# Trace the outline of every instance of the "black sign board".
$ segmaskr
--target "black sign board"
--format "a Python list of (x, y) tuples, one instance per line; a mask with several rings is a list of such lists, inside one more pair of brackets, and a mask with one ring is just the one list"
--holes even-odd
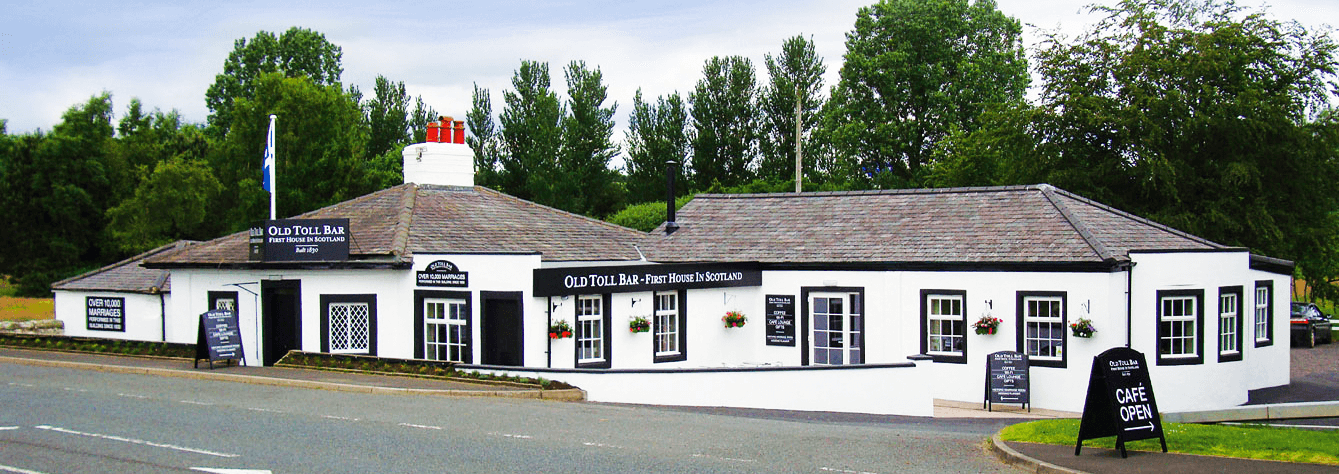
[(244, 361), (243, 349), (238, 320), (236, 313), (228, 310), (213, 310), (200, 314), (200, 323), (197, 340), (195, 362), (197, 368), (200, 359), (208, 359), (212, 370), (214, 361), (230, 360)]
[(1122, 457), (1126, 457), (1125, 442), (1156, 438), (1160, 440), (1163, 452), (1167, 452), (1167, 447), (1144, 354), (1129, 348), (1119, 347), (1110, 349), (1095, 357), (1090, 374), (1090, 380), (1074, 455), (1079, 455), (1084, 440), (1114, 436)]
[(551, 268), (534, 270), (534, 296), (541, 297), (580, 294), (592, 294), (630, 292), (663, 291), (675, 289), (690, 289), (761, 286), (761, 272), (756, 265), (728, 264), (664, 264), (653, 265)]
[(766, 295), (766, 304), (765, 308), (767, 329), (766, 334), (766, 345), (795, 346), (795, 297), (791, 295)]
[(987, 360), (985, 404), (988, 411), (993, 410), (993, 403), (1003, 403), (1020, 404), (1024, 406), (1030, 411), (1030, 386), (1029, 359), (1024, 353), (1011, 351), (1001, 351), (987, 355)]
[(86, 297), (86, 330), (125, 332), (125, 299), (118, 297), (91, 297)]
[(268, 220), (262, 225), (251, 229), (249, 239), (249, 259), (271, 262), (282, 261), (341, 261), (349, 259), (349, 219), (282, 219), (280, 220)]
[(429, 264), (425, 271), (417, 271), (417, 286), (424, 286), (453, 287), (463, 288), (468, 287), (468, 272), (460, 271), (453, 263), (443, 260), (438, 260)]

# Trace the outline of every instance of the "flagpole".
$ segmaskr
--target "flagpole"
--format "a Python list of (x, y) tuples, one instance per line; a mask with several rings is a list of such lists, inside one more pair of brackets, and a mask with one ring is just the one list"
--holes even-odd
[(277, 186), (276, 178), (277, 154), (275, 151), (275, 126), (277, 115), (269, 115), (270, 123), (267, 140), (269, 149), (272, 157), (272, 163), (269, 168), (270, 196), (270, 220), (277, 220), (276, 212), (277, 208), (276, 204)]

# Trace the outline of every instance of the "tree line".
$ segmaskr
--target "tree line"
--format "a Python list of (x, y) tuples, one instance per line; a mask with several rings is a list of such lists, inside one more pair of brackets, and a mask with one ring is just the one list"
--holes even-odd
[[(682, 196), (698, 192), (773, 192), (793, 190), (797, 149), (803, 154), (802, 181), (805, 190), (848, 190), (1048, 183), (1211, 240), (1297, 261), (1299, 275), (1314, 283), (1339, 278), (1339, 200), (1330, 186), (1339, 176), (1339, 126), (1331, 101), (1337, 90), (1335, 44), (1328, 30), (1312, 30), (1219, 0), (1122, 0), (1096, 8), (1104, 19), (1074, 39), (1051, 33), (1031, 52), (1022, 47), (1022, 25), (987, 0), (881, 0), (857, 11), (835, 85), (823, 84), (826, 65), (810, 39), (798, 34), (764, 57), (762, 72), (745, 56), (709, 57), (693, 89), (634, 96), (624, 137), (614, 137), (617, 103), (610, 102), (600, 67), (576, 60), (560, 67), (567, 95), (558, 97), (549, 63), (521, 60), (495, 114), (492, 91), (476, 85), (466, 118), (479, 184), (546, 205), (647, 230), (663, 221), (666, 162), (678, 161)], [(27, 293), (44, 293), (50, 281), (180, 238), (205, 239), (240, 229), (266, 215), (259, 168), (269, 114), (280, 114), (280, 215), (297, 214), (402, 182), (399, 149), (423, 138), (423, 129), (437, 114), (398, 83), (379, 76), (371, 99), (340, 83), (340, 49), (316, 32), (295, 27), (279, 36), (266, 32), (238, 41), (205, 97), (211, 113), (206, 124), (184, 124), (175, 112), (146, 111), (135, 99), (117, 122), (107, 93), (71, 108), (50, 133), (0, 134), (0, 204), (10, 211), (15, 231), (0, 236), (0, 273), (13, 276)], [(1329, 285), (1315, 285), (1321, 296), (1334, 296)], [(1024, 97), (1035, 77), (1037, 98)]]

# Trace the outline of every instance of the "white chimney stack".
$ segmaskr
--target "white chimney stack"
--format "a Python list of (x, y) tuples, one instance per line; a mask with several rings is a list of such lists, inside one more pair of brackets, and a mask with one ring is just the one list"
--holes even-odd
[(472, 149), (464, 143), (465, 129), (463, 121), (455, 121), (450, 117), (441, 117), (439, 123), (430, 123), (427, 133), (426, 142), (407, 146), (402, 153), (404, 182), (409, 183), (473, 187), (474, 183), (474, 157)]

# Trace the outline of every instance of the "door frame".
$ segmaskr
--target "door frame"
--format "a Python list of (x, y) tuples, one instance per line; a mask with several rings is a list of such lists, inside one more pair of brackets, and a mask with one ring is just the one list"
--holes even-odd
[(517, 310), (513, 320), (517, 323), (515, 340), (510, 342), (515, 344), (514, 348), (519, 358), (515, 366), (519, 367), (524, 365), (525, 354), (524, 350), (525, 344), (523, 292), (479, 291), (480, 305), (480, 362), (487, 364), (486, 360), (492, 348), (488, 346), (493, 342), (489, 337), (492, 333), (492, 317), (489, 313), (489, 301), (513, 301)]
[(860, 322), (858, 330), (861, 335), (859, 349), (861, 356), (861, 364), (868, 360), (867, 346), (868, 336), (865, 329), (865, 322), (869, 316), (867, 309), (868, 303), (865, 297), (865, 287), (850, 287), (822, 286), (820, 287), (800, 287), (800, 315), (801, 331), (799, 335), (801, 342), (801, 366), (807, 366), (811, 365), (810, 355), (811, 347), (810, 341), (812, 337), (810, 295), (814, 293), (838, 293), (847, 295), (848, 313), (855, 307), (850, 301), (851, 294), (858, 295), (860, 302)]
[(273, 325), (277, 323), (276, 316), (271, 316), (266, 300), (269, 293), (276, 289), (294, 289), (293, 318), (293, 331), (291, 343), (293, 349), (302, 349), (302, 331), (302, 302), (301, 280), (261, 280), (261, 333), (259, 337), (261, 361), (263, 366), (271, 365), (273, 361), (268, 360), (272, 349), (269, 344), (271, 340)]

